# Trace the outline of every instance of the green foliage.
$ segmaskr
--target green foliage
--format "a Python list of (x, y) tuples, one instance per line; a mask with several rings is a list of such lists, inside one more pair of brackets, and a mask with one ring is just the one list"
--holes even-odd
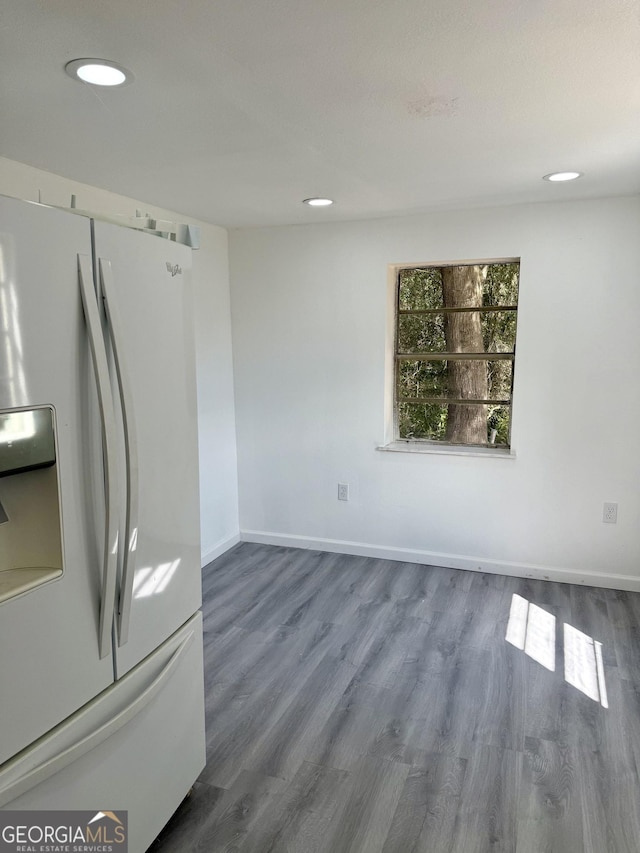
[[(518, 301), (519, 269), (519, 264), (515, 263), (508, 264), (492, 264), (487, 266), (487, 274), (483, 290), (483, 306), (516, 306)], [(492, 312), (484, 315), (483, 330), (483, 337), (486, 352), (513, 352), (515, 347), (517, 313), (513, 311), (506, 312)]]
[(432, 315), (423, 315), (406, 314), (398, 316), (397, 337), (398, 352), (402, 353), (446, 351), (445, 330), (445, 318), (444, 314)]
[(398, 303), (400, 310), (420, 310), (441, 307), (443, 303), (442, 298), (442, 276), (440, 268), (426, 268), (422, 269), (404, 269), (399, 272), (399, 294)]
[(483, 290), (483, 305), (487, 306), (508, 305), (517, 305), (518, 299), (519, 273), (519, 263), (507, 263), (503, 264), (487, 264), (487, 274)]
[(447, 397), (449, 392), (447, 361), (401, 361), (397, 370), (397, 388), (398, 396), (402, 398), (439, 397)]
[(448, 405), (430, 404), (418, 404), (398, 403), (398, 415), (399, 437), (407, 439), (419, 439), (444, 440), (446, 432)]
[[(404, 399), (437, 397), (446, 398), (449, 393), (447, 361), (415, 361), (399, 361), (396, 376), (397, 396)], [(397, 352), (405, 354), (446, 351), (445, 327), (446, 313), (404, 314), (398, 316), (397, 335)], [(442, 272), (440, 268), (402, 269), (399, 274), (398, 306), (401, 311), (436, 310), (443, 307)], [(396, 405), (400, 438), (420, 438), (444, 441), (447, 425), (448, 405), (439, 403), (414, 403), (400, 402)], [(482, 306), (516, 306), (518, 298), (519, 263), (487, 264), (482, 299)], [(480, 314), (484, 353), (514, 352), (515, 347), (517, 311), (492, 311)], [(508, 360), (487, 360), (488, 400), (510, 400), (512, 386), (512, 362)], [(495, 444), (509, 445), (510, 406), (488, 403), (487, 408), (487, 443), (495, 429)]]

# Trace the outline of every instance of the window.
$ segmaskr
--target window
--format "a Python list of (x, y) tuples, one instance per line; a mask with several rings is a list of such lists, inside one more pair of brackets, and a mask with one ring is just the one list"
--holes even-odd
[(444, 444), (509, 448), (510, 444), (511, 406), (514, 373), (519, 275), (519, 260), (510, 260), (402, 268), (397, 270), (394, 390), (395, 412), (395, 440), (440, 442)]

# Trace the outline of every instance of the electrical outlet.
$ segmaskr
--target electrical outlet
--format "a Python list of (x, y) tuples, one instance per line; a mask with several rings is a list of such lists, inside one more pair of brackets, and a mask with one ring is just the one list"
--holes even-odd
[(613, 524), (617, 523), (617, 516), (618, 504), (614, 502), (605, 502), (603, 506), (603, 517), (602, 519), (604, 523), (609, 523)]
[(345, 501), (349, 501), (349, 484), (343, 483), (338, 483), (338, 500)]

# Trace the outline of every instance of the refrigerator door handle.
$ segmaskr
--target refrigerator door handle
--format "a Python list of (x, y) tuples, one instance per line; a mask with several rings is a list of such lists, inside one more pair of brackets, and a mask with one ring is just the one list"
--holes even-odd
[(118, 542), (118, 516), (115, 463), (115, 448), (116, 428), (107, 359), (97, 301), (94, 288), (91, 261), (88, 255), (78, 254), (78, 266), (79, 282), (97, 390), (98, 404), (102, 427), (105, 495), (105, 533), (99, 629), (99, 655), (102, 659), (111, 653), (111, 635), (115, 602)]
[(120, 337), (121, 327), (114, 291), (111, 261), (100, 258), (99, 263), (100, 280), (107, 321), (107, 326), (114, 359), (123, 420), (126, 473), (126, 512), (122, 582), (119, 599), (117, 624), (118, 630), (118, 645), (123, 646), (128, 640), (138, 532), (138, 469), (137, 436), (132, 392), (123, 358), (123, 348)]

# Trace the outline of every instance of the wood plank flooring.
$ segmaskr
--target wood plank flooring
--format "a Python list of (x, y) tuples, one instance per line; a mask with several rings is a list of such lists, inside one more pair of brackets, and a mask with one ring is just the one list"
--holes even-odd
[[(516, 853), (639, 853), (640, 844), (640, 594), (604, 590), (288, 548), (241, 543), (204, 569), (204, 597), (207, 765), (193, 791), (152, 846), (152, 853)], [(514, 593), (537, 605), (557, 619), (555, 672), (504, 640)], [(608, 708), (564, 680), (563, 622), (601, 642)]]

